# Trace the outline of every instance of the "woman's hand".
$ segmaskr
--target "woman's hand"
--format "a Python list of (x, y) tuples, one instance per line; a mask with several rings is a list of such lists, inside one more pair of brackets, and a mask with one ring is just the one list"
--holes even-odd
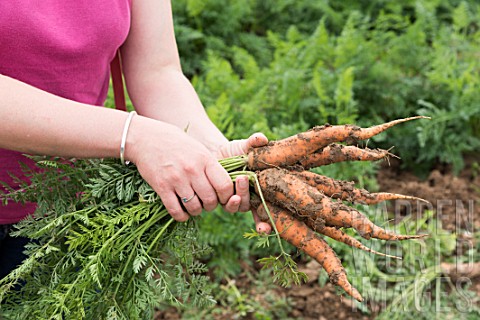
[[(178, 127), (145, 117), (135, 116), (132, 120), (128, 134), (125, 152), (125, 158), (135, 163), (141, 175), (158, 194), (170, 215), (177, 221), (187, 221), (190, 215), (195, 216), (202, 212), (202, 208), (210, 212), (220, 204), (228, 204), (234, 194), (234, 188), (230, 177), (223, 167), (219, 164), (218, 159), (204, 145), (188, 135)], [(231, 203), (227, 206), (232, 207)]]
[[(257, 232), (262, 233), (271, 233), (271, 226), (265, 222), (261, 222), (258, 216), (253, 208), (250, 208), (250, 201), (249, 180), (247, 176), (240, 176), (236, 178), (235, 185), (235, 195), (233, 195), (223, 207), (228, 212), (234, 213), (235, 212), (244, 212), (252, 210)], [(257, 133), (252, 135), (247, 139), (230, 141), (218, 150), (218, 158), (226, 158), (244, 154), (246, 154), (251, 147), (260, 147), (266, 145), (268, 141), (267, 137), (261, 133)]]

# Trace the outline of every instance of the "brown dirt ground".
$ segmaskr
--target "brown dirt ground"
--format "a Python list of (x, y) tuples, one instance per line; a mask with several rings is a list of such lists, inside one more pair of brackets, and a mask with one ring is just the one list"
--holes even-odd
[[(457, 231), (459, 235), (458, 251), (461, 252), (464, 241), (474, 241), (471, 232), (480, 230), (480, 168), (477, 167), (480, 162), (480, 156), (466, 158), (466, 167), (458, 176), (454, 175), (448, 166), (439, 166), (432, 170), (427, 179), (423, 180), (411, 173), (401, 170), (399, 164), (394, 161), (387, 166), (383, 165), (378, 174), (378, 179), (381, 191), (412, 195), (428, 200), (432, 205), (406, 207), (398, 206), (400, 212), (398, 216), (409, 214), (417, 215), (422, 213), (424, 209), (433, 209), (443, 223), (443, 227), (451, 231)], [(316, 262), (298, 264), (300, 268), (309, 275), (310, 283), (288, 289), (278, 288), (273, 289), (274, 293), (287, 301), (290, 307), (289, 319), (318, 320), (327, 320), (374, 319), (377, 312), (376, 306), (368, 305), (373, 314), (368, 316), (352, 307), (352, 302), (339, 296), (332, 285), (320, 286), (316, 281), (320, 268)], [(261, 304), (265, 290), (258, 290), (251, 278), (241, 274), (235, 281), (237, 288)], [(158, 314), (157, 319), (181, 319), (175, 310), (170, 309)], [(214, 319), (255, 319), (252, 314), (239, 318), (227, 310)], [(471, 290), (477, 291), (480, 296), (480, 277), (472, 279)], [(390, 204), (390, 209), (397, 205)]]
[(467, 157), (465, 160), (465, 169), (460, 172), (456, 177), (449, 166), (441, 165), (433, 169), (426, 180), (422, 180), (410, 172), (402, 171), (396, 161), (390, 162), (390, 166), (383, 166), (378, 175), (378, 180), (382, 191), (406, 194), (422, 198), (429, 201), (431, 205), (425, 204), (411, 207), (410, 213), (415, 215), (422, 212), (426, 209), (430, 209), (434, 210), (443, 223), (443, 227), (448, 230), (461, 232), (467, 230), (471, 231), (480, 229), (480, 169), (478, 166), (480, 163), (480, 155), (476, 157)]

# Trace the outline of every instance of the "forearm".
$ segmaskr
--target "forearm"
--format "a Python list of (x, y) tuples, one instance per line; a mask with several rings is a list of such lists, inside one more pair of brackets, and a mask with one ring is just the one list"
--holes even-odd
[(15, 150), (26, 153), (70, 157), (111, 157), (118, 156), (123, 127), (126, 117), (124, 112), (99, 107), (95, 107), (58, 97), (8, 77), (0, 75), (0, 147)]
[(211, 121), (208, 117), (202, 104), (194, 89), (189, 81), (178, 69), (171, 67), (165, 67), (158, 71), (152, 71), (147, 75), (144, 73), (142, 77), (134, 78), (127, 82), (130, 96), (135, 107), (138, 112), (145, 116), (172, 124), (183, 130), (186, 129), (188, 134), (196, 139), (213, 151), (216, 151), (220, 146), (226, 144), (227, 140), (224, 136)]

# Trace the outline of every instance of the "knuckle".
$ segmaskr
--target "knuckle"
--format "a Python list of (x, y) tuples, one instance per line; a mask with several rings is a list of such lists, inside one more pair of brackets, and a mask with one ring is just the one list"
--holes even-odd
[(223, 182), (218, 185), (216, 189), (219, 194), (227, 194), (231, 192), (233, 188), (232, 182), (227, 180), (228, 181)]
[(156, 188), (157, 193), (164, 193), (168, 188), (169, 187), (167, 182), (163, 179), (157, 179), (155, 182), (156, 186), (155, 190)]
[(217, 205), (207, 206), (205, 205), (204, 207), (205, 211), (210, 212), (214, 210), (216, 210), (214, 209), (218, 206)]
[(177, 172), (170, 172), (168, 176), (166, 184), (174, 185), (178, 185), (182, 180), (181, 175)]
[(195, 216), (197, 216), (201, 214), (202, 212), (202, 208), (200, 206), (196, 206), (196, 207), (189, 210), (190, 215)]
[(194, 175), (196, 174), (198, 170), (198, 166), (193, 165), (195, 164), (189, 163), (187, 164), (185, 164), (184, 167), (183, 166), (185, 172), (190, 175)]
[(205, 205), (207, 205), (211, 206), (212, 205), (216, 205), (218, 204), (218, 200), (217, 197), (211, 196), (207, 196), (203, 198), (202, 197), (202, 201), (205, 207)]
[(203, 199), (202, 198), (203, 206), (206, 209), (204, 210), (210, 211), (214, 209), (215, 209), (218, 204), (218, 199), (215, 197), (210, 197), (210, 196)]

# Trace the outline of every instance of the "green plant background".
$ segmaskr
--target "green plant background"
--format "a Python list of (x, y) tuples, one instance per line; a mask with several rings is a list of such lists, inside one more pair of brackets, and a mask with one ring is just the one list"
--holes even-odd
[[(337, 124), (354, 123), (367, 126), (398, 118), (419, 115), (431, 116), (433, 120), (404, 124), (368, 141), (368, 147), (395, 147), (394, 153), (402, 158), (402, 167), (424, 178), (436, 163), (450, 164), (457, 174), (464, 166), (464, 155), (478, 151), (480, 146), (480, 6), (478, 1), (436, 0), (374, 1), (224, 0), (179, 0), (173, 2), (177, 39), (185, 73), (190, 77), (211, 118), (229, 139), (244, 138), (256, 131), (263, 131), (271, 140), (282, 138), (317, 125), (326, 123)], [(201, 236), (215, 249), (208, 260), (219, 282), (242, 271), (238, 261), (248, 261), (253, 256), (264, 256), (267, 249), (253, 247), (252, 242), (241, 240), (243, 232), (253, 226), (249, 215), (228, 215), (219, 210), (204, 215), (201, 224)], [(375, 290), (375, 282), (387, 281), (387, 301), (394, 301), (400, 289), (419, 282), (414, 279), (404, 280), (423, 270), (414, 265), (416, 253), (411, 250), (397, 270), (396, 279), (391, 278), (370, 263), (352, 265), (348, 249), (336, 243), (331, 244), (343, 258), (349, 274), (372, 274), (371, 287), (362, 290)], [(320, 172), (339, 179), (356, 180), (359, 186), (374, 190), (378, 187), (375, 178), (376, 166), (371, 164), (352, 163), (324, 167)], [(455, 239), (453, 234), (428, 240), (441, 245), (441, 252), (428, 245), (427, 255), (439, 254), (446, 260), (452, 257)], [(417, 312), (413, 307), (400, 314), (388, 309), (378, 317), (430, 319), (435, 311)], [(470, 313), (454, 314), (463, 319), (479, 317), (478, 309), (473, 308)], [(433, 216), (420, 223), (427, 229), (438, 225)], [(254, 302), (246, 298), (237, 304), (239, 313)], [(441, 300), (447, 307), (456, 298), (453, 293)], [(267, 318), (276, 317), (270, 309), (263, 314)], [(277, 250), (273, 245), (268, 251)], [(382, 245), (375, 243), (380, 251)]]

